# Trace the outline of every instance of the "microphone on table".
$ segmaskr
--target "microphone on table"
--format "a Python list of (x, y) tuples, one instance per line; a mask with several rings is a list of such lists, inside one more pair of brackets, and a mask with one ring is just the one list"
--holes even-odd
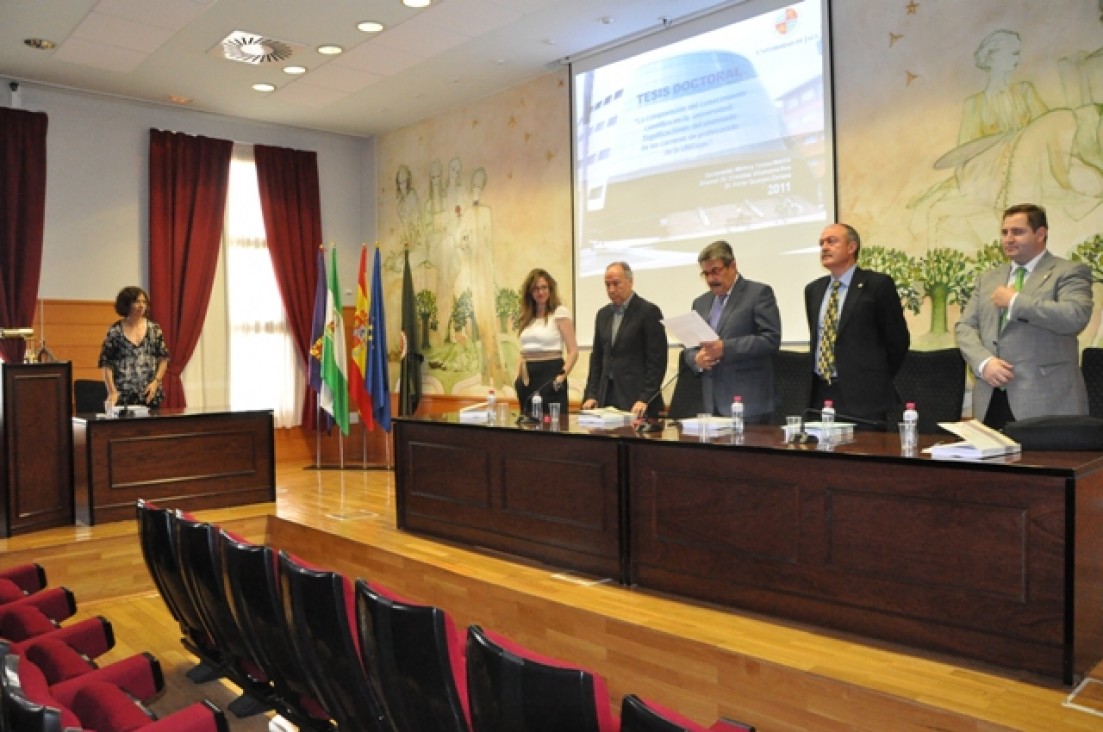
[(676, 372), (673, 376), (660, 386), (645, 402), (645, 416), (634, 425), (635, 432), (641, 434), (645, 433), (660, 432), (664, 429), (664, 421), (661, 419), (648, 419), (646, 413), (653, 401), (668, 387), (677, 379), (679, 374)]
[(515, 424), (535, 424), (539, 422), (528, 414), (531, 408), (531, 402), (534, 396), (541, 393), (547, 387), (552, 384), (559, 375), (557, 373), (534, 391), (520, 404), (520, 412)]

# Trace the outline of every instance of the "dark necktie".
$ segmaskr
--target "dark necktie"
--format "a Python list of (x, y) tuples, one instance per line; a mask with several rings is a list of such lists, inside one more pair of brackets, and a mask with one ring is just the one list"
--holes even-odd
[(614, 307), (614, 317), (612, 323), (610, 342), (614, 344), (623, 319), (624, 311), (624, 305), (618, 307)]

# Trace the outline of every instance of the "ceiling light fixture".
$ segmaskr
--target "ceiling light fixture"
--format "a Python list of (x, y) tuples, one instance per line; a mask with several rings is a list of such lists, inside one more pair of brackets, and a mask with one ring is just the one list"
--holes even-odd
[(56, 48), (56, 43), (50, 40), (41, 38), (28, 38), (23, 41), (25, 45), (37, 50), (52, 50)]
[(402, 0), (404, 5), (411, 8), (423, 8), (427, 7), (431, 4), (431, 0)]
[(274, 91), (276, 87), (272, 84), (266, 83), (257, 83), (252, 85), (252, 89), (256, 91), (265, 93)]
[(384, 25), (377, 21), (362, 21), (357, 24), (357, 29), (366, 33), (377, 33), (384, 30)]
[(324, 55), (338, 55), (342, 53), (343, 49), (341, 46), (333, 44), (324, 44), (317, 47), (317, 52)]
[(307, 69), (302, 66), (287, 66), (283, 68), (283, 72), (290, 75), (300, 75), (306, 73)]

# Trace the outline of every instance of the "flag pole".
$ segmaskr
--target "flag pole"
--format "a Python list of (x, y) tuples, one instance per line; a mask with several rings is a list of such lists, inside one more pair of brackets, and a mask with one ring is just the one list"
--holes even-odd
[(322, 466), (322, 459), (321, 454), (322, 446), (320, 432), (321, 416), (320, 418), (321, 406), (317, 399), (315, 399), (315, 433), (316, 451), (315, 466), (319, 468)]

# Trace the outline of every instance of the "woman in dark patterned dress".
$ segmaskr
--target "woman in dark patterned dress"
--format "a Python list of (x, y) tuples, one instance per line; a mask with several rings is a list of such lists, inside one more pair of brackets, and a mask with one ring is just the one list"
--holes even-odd
[(157, 407), (163, 399), (162, 381), (169, 362), (169, 355), (160, 326), (148, 319), (149, 301), (147, 293), (139, 287), (131, 286), (122, 289), (117, 296), (114, 309), (122, 317), (108, 329), (99, 358), (99, 365), (103, 370), (109, 400), (112, 404)]

